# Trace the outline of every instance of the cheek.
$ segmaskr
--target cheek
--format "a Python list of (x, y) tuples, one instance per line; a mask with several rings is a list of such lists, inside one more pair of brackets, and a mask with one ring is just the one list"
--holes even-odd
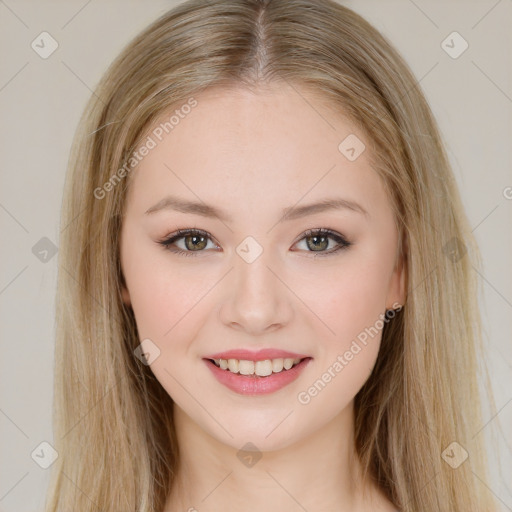
[(313, 373), (297, 395), (296, 400), (309, 418), (318, 418), (324, 421), (333, 417), (353, 400), (371, 374), (379, 353), (383, 321), (386, 281), (375, 267), (365, 266), (360, 260), (361, 268), (352, 267), (332, 273), (332, 278), (323, 288), (323, 293), (317, 292), (312, 300), (316, 306), (323, 321), (335, 334), (327, 330), (322, 323), (317, 322), (318, 355)]
[(129, 236), (126, 236), (127, 243), (122, 248), (122, 258), (123, 272), (129, 292), (131, 304), (136, 320), (140, 339), (150, 338), (160, 346), (173, 337), (176, 330), (181, 326), (184, 319), (194, 314), (194, 307), (201, 299), (205, 292), (205, 279), (183, 265), (170, 264), (172, 258), (177, 258), (166, 253), (164, 248), (158, 246), (152, 241), (130, 245), (128, 244)]
[(322, 337), (320, 360), (309, 388), (302, 390), (302, 394), (297, 397), (300, 404), (306, 407), (307, 414), (321, 414), (325, 409), (335, 411), (345, 407), (359, 391), (371, 374), (379, 352), (388, 287), (393, 265), (393, 251), (383, 251), (376, 242), (357, 253), (340, 260), (329, 272), (329, 278), (324, 280), (324, 286), (317, 288), (311, 300), (322, 314), (322, 319), (335, 333)]
[(158, 344), (165, 344), (170, 338), (175, 338), (176, 332), (182, 329), (185, 324), (189, 324), (188, 320), (196, 315), (199, 310), (195, 307), (200, 301), (205, 292), (205, 280), (193, 276), (189, 280), (185, 275), (174, 272), (169, 272), (168, 266), (162, 265), (154, 265), (148, 266), (140, 264), (132, 276), (132, 280), (128, 282), (132, 304), (140, 336), (158, 340)]
[(365, 254), (361, 253), (343, 256), (335, 265), (321, 267), (309, 273), (308, 279), (303, 281), (298, 290), (298, 295), (307, 298), (305, 301), (321, 322), (317, 322), (319, 332), (322, 331), (324, 340), (329, 341), (331, 346), (341, 349), (367, 328), (374, 326), (384, 312), (390, 274), (390, 262), (386, 261), (373, 251), (369, 251)]

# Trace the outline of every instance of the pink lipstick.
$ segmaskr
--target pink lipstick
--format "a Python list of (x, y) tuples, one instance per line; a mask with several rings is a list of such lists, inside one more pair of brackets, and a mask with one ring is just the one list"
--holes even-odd
[(247, 395), (259, 395), (272, 393), (279, 390), (297, 379), (312, 359), (310, 356), (276, 349), (264, 349), (257, 351), (252, 351), (244, 349), (236, 349), (209, 355), (203, 359), (219, 382), (238, 394)]

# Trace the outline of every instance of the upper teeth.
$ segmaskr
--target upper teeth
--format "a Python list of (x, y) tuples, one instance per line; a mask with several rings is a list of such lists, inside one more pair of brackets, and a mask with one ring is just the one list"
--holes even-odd
[(302, 360), (299, 358), (280, 358), (276, 359), (269, 359), (261, 361), (242, 360), (232, 359), (214, 359), (215, 364), (221, 368), (221, 369), (228, 370), (234, 373), (238, 373), (245, 375), (269, 376), (273, 373), (280, 373), (283, 369), (287, 370)]

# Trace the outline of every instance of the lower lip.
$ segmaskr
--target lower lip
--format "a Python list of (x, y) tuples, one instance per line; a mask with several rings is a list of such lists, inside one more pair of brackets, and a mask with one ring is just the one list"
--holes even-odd
[(247, 376), (233, 373), (228, 370), (224, 370), (218, 367), (210, 360), (204, 359), (205, 362), (219, 382), (238, 394), (247, 395), (259, 395), (272, 393), (284, 387), (297, 379), (302, 372), (312, 359), (308, 357), (290, 369), (286, 370), (263, 377), (252, 375)]

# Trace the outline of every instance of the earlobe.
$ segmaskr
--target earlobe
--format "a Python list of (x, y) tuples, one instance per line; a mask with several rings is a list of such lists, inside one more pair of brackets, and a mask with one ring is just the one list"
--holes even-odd
[(123, 283), (121, 286), (121, 294), (123, 302), (126, 306), (131, 306), (130, 294), (127, 288)]
[(404, 254), (400, 255), (392, 275), (388, 297), (386, 303), (386, 309), (396, 309), (398, 305), (403, 306), (406, 301), (406, 278), (407, 274), (404, 251)]
[(398, 287), (399, 301), (398, 299), (399, 304), (403, 306), (405, 304), (406, 300), (406, 266), (404, 262), (404, 257), (400, 258), (399, 266), (396, 272), (399, 272), (399, 282)]

